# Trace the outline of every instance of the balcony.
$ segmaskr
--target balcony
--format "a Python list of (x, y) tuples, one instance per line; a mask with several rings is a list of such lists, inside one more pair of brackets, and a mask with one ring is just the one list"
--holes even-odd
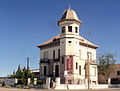
[(50, 61), (57, 62), (61, 61), (60, 60), (60, 58), (55, 58), (57, 59), (40, 59), (40, 63), (50, 63)]
[(40, 63), (50, 63), (50, 60), (48, 59), (40, 59)]
[(57, 58), (52, 60), (55, 62), (59, 62), (60, 60), (60, 58)]

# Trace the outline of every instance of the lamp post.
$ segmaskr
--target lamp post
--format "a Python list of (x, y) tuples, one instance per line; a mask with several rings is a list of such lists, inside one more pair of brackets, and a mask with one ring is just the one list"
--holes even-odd
[[(88, 73), (87, 76), (88, 74), (87, 78), (88, 82), (87, 81), (88, 85), (88, 89), (90, 89), (90, 58), (91, 60), (90, 56), (91, 56), (89, 51), (88, 53), (88, 48), (89, 46), (87, 46), (87, 64), (88, 68), (87, 66), (88, 70), (87, 68)], [(92, 31), (91, 29), (88, 33), (88, 37), (92, 32)], [(88, 45), (88, 41), (87, 40), (87, 45)]]
[[(90, 89), (90, 60), (88, 58), (88, 65), (87, 63), (88, 69), (87, 68), (88, 72), (88, 79), (87, 77), (88, 81), (88, 89)], [(89, 54), (88, 53), (88, 55), (89, 55)]]

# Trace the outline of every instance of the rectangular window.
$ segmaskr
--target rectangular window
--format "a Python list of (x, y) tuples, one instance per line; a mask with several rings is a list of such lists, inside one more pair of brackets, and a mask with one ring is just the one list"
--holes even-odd
[(76, 61), (76, 69), (78, 69), (78, 63)]
[(58, 49), (58, 59), (60, 59), (60, 49)]
[(73, 41), (68, 41), (68, 43), (71, 43)]
[(81, 60), (81, 50), (79, 50), (79, 57)]
[(53, 59), (55, 59), (55, 50), (53, 50)]
[(44, 60), (47, 59), (48, 59), (48, 52), (44, 52)]
[(117, 71), (117, 75), (120, 75), (120, 71)]
[(62, 27), (62, 33), (65, 33), (65, 27)]
[(47, 70), (46, 66), (44, 66), (44, 75), (46, 75), (46, 70)]
[(40, 73), (43, 77), (44, 73), (43, 74), (44, 69), (42, 65), (40, 69), (42, 69), (40, 71), (42, 72)]
[(96, 67), (94, 67), (94, 74), (96, 77)]
[(78, 27), (75, 27), (75, 33), (78, 33)]
[(72, 26), (68, 26), (68, 32), (72, 32)]
[(81, 66), (79, 66), (79, 75), (81, 75)]
[(92, 53), (91, 52), (87, 52), (87, 58), (88, 60), (92, 60)]

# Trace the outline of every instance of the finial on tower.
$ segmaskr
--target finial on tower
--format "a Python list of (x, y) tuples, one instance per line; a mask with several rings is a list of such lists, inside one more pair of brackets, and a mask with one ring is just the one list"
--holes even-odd
[(69, 3), (69, 9), (71, 9), (71, 5)]

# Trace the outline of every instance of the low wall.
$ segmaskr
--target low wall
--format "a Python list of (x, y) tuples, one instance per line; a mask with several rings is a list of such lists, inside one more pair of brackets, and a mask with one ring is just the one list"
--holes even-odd
[[(58, 84), (60, 85), (56, 85), (55, 89), (88, 89), (88, 87), (87, 85), (83, 85), (73, 84), (67, 84), (69, 85), (65, 84)], [(111, 88), (120, 88), (120, 84), (113, 84), (115, 85), (111, 84), (110, 85), (106, 84), (100, 84), (98, 85), (91, 85), (89, 88), (92, 89), (98, 89)]]
[[(72, 84), (67, 84), (69, 85), (65, 84), (58, 84), (60, 85), (56, 85), (54, 89), (61, 90), (67, 90), (68, 89), (72, 90), (75, 89), (73, 90), (82, 89), (88, 89), (88, 86), (86, 85)], [(109, 84), (111, 85), (105, 84), (100, 84), (98, 85), (92, 85), (91, 84), (90, 89), (99, 89), (112, 88), (120, 88), (120, 84)], [(46, 85), (48, 84), (43, 84), (39, 87), (49, 89), (51, 89), (47, 87), (50, 87)]]
[(109, 88), (108, 84), (99, 84), (97, 85), (93, 85), (89, 87), (93, 89), (104, 88)]
[(87, 86), (83, 85), (73, 84), (67, 84), (69, 85), (65, 84), (58, 84), (60, 85), (56, 85), (55, 89), (87, 89)]
[(109, 88), (120, 88), (120, 84), (111, 84), (110, 83)]

